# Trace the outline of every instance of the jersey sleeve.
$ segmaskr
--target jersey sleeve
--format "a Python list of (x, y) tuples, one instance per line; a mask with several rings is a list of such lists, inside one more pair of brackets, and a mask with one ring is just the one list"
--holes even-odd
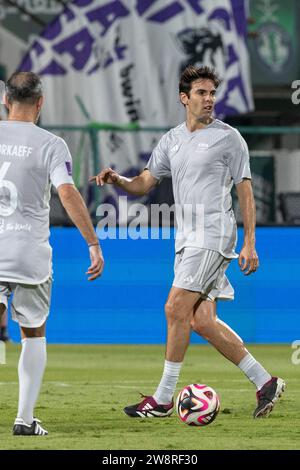
[(167, 135), (165, 134), (160, 140), (157, 145), (154, 149), (148, 162), (145, 168), (149, 170), (152, 176), (160, 180), (164, 177), (170, 177), (171, 175), (170, 160), (169, 162), (167, 143)]
[(69, 150), (67, 145), (64, 140), (59, 138), (54, 144), (52, 150), (50, 158), (50, 181), (57, 189), (60, 185), (65, 184), (74, 184), (72, 176), (72, 158)]
[(243, 138), (238, 131), (234, 131), (231, 135), (228, 154), (227, 159), (228, 164), (233, 181), (235, 185), (239, 184), (244, 179), (251, 179), (251, 174), (249, 156), (249, 152), (247, 144)]

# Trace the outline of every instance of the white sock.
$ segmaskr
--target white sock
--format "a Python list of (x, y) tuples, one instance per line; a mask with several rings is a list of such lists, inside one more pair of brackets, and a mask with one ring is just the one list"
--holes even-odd
[(255, 386), (256, 386), (257, 390), (260, 390), (264, 384), (272, 378), (270, 374), (263, 368), (261, 364), (257, 362), (253, 356), (249, 353), (242, 359), (238, 366)]
[(18, 418), (22, 418), (27, 424), (31, 424), (33, 420), (33, 413), (35, 404), (39, 394), (47, 358), (46, 349), (46, 337), (37, 337), (35, 338), (26, 338), (22, 340), (22, 351), (20, 357), (18, 366), (19, 384), (19, 395)]
[(153, 397), (158, 404), (169, 404), (172, 400), (176, 387), (182, 365), (182, 362), (173, 362), (165, 360), (164, 369), (162, 377), (159, 385)]

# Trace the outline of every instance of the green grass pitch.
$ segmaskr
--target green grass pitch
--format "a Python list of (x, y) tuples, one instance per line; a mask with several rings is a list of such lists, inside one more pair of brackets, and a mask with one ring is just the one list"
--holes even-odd
[(251, 353), (273, 373), (284, 378), (287, 384), (286, 391), (268, 419), (254, 420), (252, 414), (255, 404), (255, 389), (238, 369), (227, 361), (210, 346), (194, 345), (189, 348), (177, 389), (192, 383), (205, 383), (215, 388), (221, 398), (221, 410), (215, 421), (209, 426), (196, 428), (181, 423), (175, 413), (170, 418), (158, 419), (130, 419), (122, 412), (123, 406), (139, 401), (139, 393), (152, 394), (161, 376), (164, 356), (164, 346), (116, 345), (48, 345), (48, 363), (41, 394), (36, 409), (36, 413), (50, 433), (47, 437), (12, 437), (11, 430), (16, 413), (18, 389), (17, 378), (17, 364), (20, 347), (16, 345), (7, 345), (7, 365), (0, 365), (0, 449), (100, 449), (111, 450), (136, 449), (153, 450), (252, 449), (300, 449), (300, 412), (299, 375), (300, 367), (291, 363), (292, 350), (290, 346), (249, 346)]

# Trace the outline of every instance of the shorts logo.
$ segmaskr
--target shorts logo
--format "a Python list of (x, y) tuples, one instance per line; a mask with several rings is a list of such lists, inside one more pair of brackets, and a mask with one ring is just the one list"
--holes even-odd
[(192, 284), (194, 281), (194, 280), (193, 276), (189, 275), (191, 276), (186, 277), (184, 280), (185, 284), (186, 283)]
[(72, 176), (72, 166), (71, 162), (68, 161), (66, 162), (65, 163), (67, 170), (69, 176)]

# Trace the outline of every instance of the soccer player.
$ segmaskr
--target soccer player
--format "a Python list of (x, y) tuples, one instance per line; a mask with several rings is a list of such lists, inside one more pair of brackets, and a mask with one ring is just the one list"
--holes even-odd
[[(237, 130), (212, 116), (216, 97), (216, 90), (220, 82), (214, 71), (208, 67), (196, 68), (190, 65), (182, 73), (179, 85), (180, 99), (186, 110), (186, 121), (162, 136), (145, 169), (140, 175), (130, 179), (121, 176), (110, 168), (104, 170), (98, 175), (92, 178), (98, 185), (113, 184), (134, 195), (146, 194), (164, 177), (172, 177), (178, 227), (176, 239), (175, 277), (165, 307), (168, 329), (165, 363), (162, 378), (153, 396), (146, 396), (140, 403), (124, 408), (125, 413), (132, 417), (162, 417), (170, 415), (173, 410), (173, 397), (185, 353), (189, 344), (191, 328), (207, 340), (223, 355), (240, 368), (257, 389), (257, 404), (254, 414), (255, 418), (267, 416), (271, 412), (275, 402), (284, 390), (285, 384), (281, 378), (274, 377), (249, 353), (240, 337), (228, 326), (217, 318), (216, 308), (218, 299), (233, 299), (234, 291), (225, 274), (227, 268), (232, 259), (239, 257), (239, 264), (243, 273), (249, 275), (257, 270), (259, 262), (255, 247), (255, 205), (252, 191), (248, 147)], [(233, 211), (230, 190), (235, 183), (242, 214), (244, 229), (244, 243), (239, 256), (235, 253), (236, 239), (236, 223)], [(183, 216), (184, 212), (189, 213), (189, 207), (193, 218)]]
[(36, 126), (43, 103), (43, 92), (41, 80), (36, 74), (28, 72), (20, 72), (12, 75), (6, 85), (5, 103), (8, 109), (8, 121), (0, 121), (0, 316), (7, 310), (8, 300), (12, 295), (11, 312), (12, 318), (19, 323), (22, 340), (22, 349), (18, 365), (19, 387), (19, 403), (17, 416), (13, 428), (13, 435), (44, 435), (48, 434), (34, 415), (34, 407), (39, 394), (46, 362), (46, 342), (45, 333), (46, 321), (49, 313), (52, 278), (52, 252), (49, 242), (49, 204), (51, 184), (56, 187), (62, 203), (73, 222), (77, 226), (88, 245), (91, 264), (87, 271), (88, 279), (92, 281), (101, 275), (104, 263), (100, 246), (85, 204), (72, 179), (72, 159), (68, 148), (63, 139)]

